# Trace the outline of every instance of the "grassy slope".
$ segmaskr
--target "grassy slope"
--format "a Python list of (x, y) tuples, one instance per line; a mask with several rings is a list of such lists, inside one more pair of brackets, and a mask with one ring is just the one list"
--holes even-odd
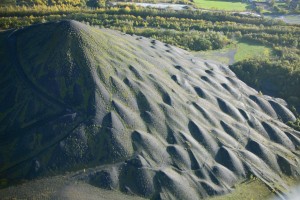
[(215, 0), (196, 0), (194, 1), (197, 6), (204, 9), (222, 10), (231, 11), (245, 11), (247, 6), (248, 6), (246, 3), (229, 1)]
[[(225, 195), (212, 197), (207, 199), (208, 200), (242, 200), (240, 199), (247, 200), (267, 200), (276, 199), (276, 198), (275, 194), (260, 180), (255, 178), (254, 179), (246, 181), (236, 186), (236, 188), (232, 191), (234, 192)], [(283, 179), (291, 190), (293, 190), (295, 186), (299, 185), (299, 180), (289, 177), (283, 177)]]
[(247, 200), (260, 200), (269, 199), (273, 197), (274, 195), (269, 189), (262, 181), (258, 180), (254, 180), (252, 181), (248, 181), (236, 186), (236, 188), (233, 192), (226, 195), (213, 197), (208, 199), (209, 200), (242, 200), (240, 199)]

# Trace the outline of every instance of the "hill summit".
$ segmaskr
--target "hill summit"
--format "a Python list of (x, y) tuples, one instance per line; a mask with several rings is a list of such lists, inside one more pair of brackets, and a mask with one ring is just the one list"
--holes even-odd
[[(233, 186), (252, 175), (257, 177), (280, 194), (286, 186), (279, 175), (300, 176), (300, 134), (283, 123), (295, 120), (295, 116), (286, 108), (286, 103), (282, 100), (262, 95), (242, 82), (227, 67), (215, 62), (202, 60), (181, 49), (157, 41), (135, 36), (125, 35), (115, 31), (94, 28), (75, 21), (60, 21), (32, 26), (0, 33), (0, 94), (0, 178), (10, 181), (62, 173), (68, 171), (78, 171), (76, 178), (101, 188), (112, 189), (153, 199), (196, 199), (229, 192)], [(85, 167), (90, 170), (79, 171)]]

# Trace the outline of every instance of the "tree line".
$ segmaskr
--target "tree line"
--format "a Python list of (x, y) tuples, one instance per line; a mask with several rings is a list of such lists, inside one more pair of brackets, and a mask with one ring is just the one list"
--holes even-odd
[[(151, 36), (155, 37), (164, 41), (169, 41), (173, 44), (192, 50), (220, 49), (229, 44), (231, 39), (244, 39), (256, 42), (273, 47), (282, 46), (292, 48), (299, 48), (299, 44), (300, 26), (291, 26), (278, 21), (261, 18), (255, 18), (260, 24), (253, 23), (254, 17), (248, 16), (235, 16), (237, 15), (224, 12), (204, 12), (196, 11), (188, 12), (184, 11), (178, 12), (164, 10), (140, 8), (132, 6), (92, 9), (71, 8), (62, 6), (59, 10), (57, 7), (33, 8), (22, 7), (18, 9), (0, 9), (0, 28), (4, 29), (13, 28), (48, 21), (63, 19), (73, 19), (87, 22), (92, 25), (96, 25), (121, 30), (127, 33), (146, 36), (148, 35), (151, 27)], [(200, 46), (211, 46), (207, 48), (200, 48), (196, 45), (192, 45), (193, 41), (202, 42)], [(166, 30), (174, 30), (171, 35)], [(210, 42), (213, 45), (206, 45)], [(162, 33), (166, 34), (162, 38)], [(215, 41), (220, 43), (218, 46)], [(146, 28), (148, 30), (140, 30)], [(213, 42), (206, 41), (210, 40)]]

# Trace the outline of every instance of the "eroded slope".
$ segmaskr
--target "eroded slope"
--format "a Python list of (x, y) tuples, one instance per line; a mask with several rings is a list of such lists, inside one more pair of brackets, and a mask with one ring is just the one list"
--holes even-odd
[(299, 154), (300, 136), (298, 132), (286, 126), (283, 122), (296, 120), (294, 116), (285, 106), (284, 101), (261, 95), (236, 78), (228, 68), (217, 63), (203, 61), (178, 48), (140, 37), (124, 35), (110, 30), (99, 30), (74, 21), (64, 21), (34, 26), (2, 34), (1, 42), (9, 51), (1, 51), (1, 85), (1, 139), (0, 164), (1, 178), (10, 179), (29, 178), (71, 170), (90, 168), (78, 173), (75, 177), (100, 188), (115, 189), (154, 199), (197, 199), (211, 195), (222, 194), (230, 191), (233, 185), (253, 174), (280, 193), (286, 187), (279, 175), (299, 176)]

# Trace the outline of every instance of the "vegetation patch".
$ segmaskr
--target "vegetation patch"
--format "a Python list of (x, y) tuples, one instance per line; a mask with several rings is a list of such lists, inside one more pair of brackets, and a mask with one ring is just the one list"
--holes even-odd
[(232, 44), (227, 45), (225, 48), (214, 50), (205, 51), (199, 52), (195, 52), (194, 55), (200, 57), (210, 60), (215, 60), (225, 64), (230, 65), (236, 62), (252, 58), (268, 58), (273, 55), (272, 54), (272, 49), (263, 45), (246, 43), (245, 41), (241, 42), (235, 42)]
[(212, 198), (208, 198), (208, 200), (241, 200), (239, 199), (248, 200), (254, 200), (269, 199), (275, 196), (272, 192), (261, 180), (257, 179), (251, 179), (253, 180), (249, 180), (237, 185), (236, 186), (232, 192), (226, 195), (213, 197)]
[(237, 43), (236, 48), (237, 49), (234, 59), (236, 62), (241, 61), (246, 59), (255, 58), (267, 58), (269, 57), (271, 53), (271, 49), (265, 46), (257, 44), (241, 42), (239, 43)]
[(254, 58), (238, 62), (230, 66), (230, 67), (237, 75), (240, 78), (245, 82), (265, 94), (282, 98), (288, 101), (291, 107), (294, 112), (299, 112), (300, 106), (300, 91), (298, 86), (300, 85), (300, 70), (298, 66), (299, 60), (299, 54), (296, 54), (294, 58), (296, 60), (292, 60), (292, 58), (287, 58), (277, 61), (279, 60), (264, 58)]
[(218, 10), (235, 11), (243, 11), (247, 10), (248, 4), (243, 2), (235, 1), (217, 0), (195, 0), (195, 5), (199, 7), (200, 8), (214, 10)]
[[(217, 196), (206, 199), (209, 200), (241, 200), (239, 199), (248, 200), (256, 200), (271, 199), (275, 199), (276, 197), (272, 190), (270, 190), (268, 186), (260, 180), (253, 176), (251, 176), (250, 179), (240, 184), (237, 184), (232, 192), (226, 195), (221, 196)], [(291, 177), (284, 176), (283, 178), (285, 181), (290, 190), (291, 190), (296, 186), (299, 184), (299, 180), (296, 179)]]

